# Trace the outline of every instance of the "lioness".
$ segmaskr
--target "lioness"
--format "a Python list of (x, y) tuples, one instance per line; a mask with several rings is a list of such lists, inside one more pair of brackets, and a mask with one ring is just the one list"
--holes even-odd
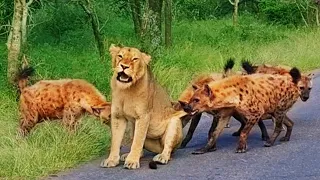
[(139, 159), (143, 154), (143, 147), (149, 151), (159, 153), (152, 160), (162, 164), (167, 164), (170, 159), (171, 154), (174, 149), (178, 147), (181, 142), (183, 134), (182, 131), (182, 124), (180, 118), (187, 114), (182, 111), (175, 111), (172, 106), (169, 96), (166, 92), (154, 79), (148, 65), (151, 60), (151, 56), (141, 52), (138, 49), (130, 47), (118, 47), (112, 44), (109, 49), (112, 59), (112, 65), (114, 72), (111, 81), (112, 96), (111, 119), (111, 131), (112, 135), (111, 150), (108, 158), (101, 163), (101, 167), (114, 167), (118, 165), (120, 160), (120, 147), (126, 127), (128, 123), (133, 124), (134, 128), (134, 133), (130, 153), (121, 156), (121, 160), (125, 160), (124, 167), (130, 169), (135, 169), (140, 167)]

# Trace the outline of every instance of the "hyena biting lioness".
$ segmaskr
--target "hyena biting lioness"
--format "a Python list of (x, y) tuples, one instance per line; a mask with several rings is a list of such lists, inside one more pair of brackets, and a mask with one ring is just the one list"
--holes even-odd
[(104, 123), (108, 124), (110, 119), (111, 108), (111, 104), (107, 102), (105, 97), (91, 84), (84, 80), (78, 79), (45, 80), (40, 81), (28, 87), (27, 84), (29, 77), (34, 71), (30, 66), (26, 68), (22, 69), (17, 78), (20, 95), (20, 99), (19, 103), (20, 107), (20, 121), (19, 134), (23, 136), (27, 135), (36, 124), (49, 119), (62, 119), (64, 125), (73, 130), (78, 122), (80, 116), (86, 112), (95, 116), (102, 118)]
[[(239, 76), (235, 76), (218, 81), (210, 82), (210, 83), (195, 91), (193, 96), (185, 108), (186, 111), (192, 114), (199, 112), (211, 110), (219, 110), (223, 109), (232, 111), (235, 110), (244, 116), (247, 120), (246, 124), (240, 135), (239, 144), (236, 152), (241, 153), (246, 152), (247, 146), (247, 137), (254, 124), (258, 121), (265, 115), (270, 115), (274, 117), (276, 126), (271, 139), (266, 142), (265, 146), (272, 146), (282, 130), (282, 125), (287, 112), (300, 96), (302, 100), (307, 100), (303, 98), (303, 94), (297, 85), (301, 80), (301, 75), (299, 69), (293, 68), (289, 72), (290, 76), (262, 74), (258, 74)], [(215, 145), (216, 138), (212, 137), (207, 144), (208, 147)], [(287, 133), (281, 140), (289, 140), (290, 138), (291, 132)], [(230, 117), (226, 116), (221, 119), (222, 122), (226, 122)]]

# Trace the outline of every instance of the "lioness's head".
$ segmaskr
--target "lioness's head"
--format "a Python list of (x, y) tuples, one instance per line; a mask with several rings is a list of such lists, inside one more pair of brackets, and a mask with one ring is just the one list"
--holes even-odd
[(116, 78), (117, 84), (117, 85), (122, 87), (123, 88), (127, 88), (134, 84), (141, 78), (146, 74), (148, 65), (151, 60), (151, 56), (141, 52), (141, 51), (136, 48), (128, 47), (119, 47), (112, 44), (109, 49), (110, 53), (112, 57), (112, 66), (114, 70), (114, 78)]

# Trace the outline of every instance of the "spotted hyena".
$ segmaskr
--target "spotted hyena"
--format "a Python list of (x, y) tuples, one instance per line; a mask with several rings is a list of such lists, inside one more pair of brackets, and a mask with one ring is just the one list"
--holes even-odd
[(49, 119), (62, 119), (64, 125), (74, 130), (79, 118), (83, 113), (87, 112), (98, 117), (102, 118), (104, 123), (109, 123), (110, 117), (110, 110), (111, 104), (107, 102), (105, 97), (91, 84), (84, 80), (78, 79), (45, 80), (42, 80), (31, 86), (27, 86), (28, 79), (34, 70), (30, 66), (22, 70), (18, 76), (18, 84), (20, 92), (20, 99), (19, 103), (20, 107), (20, 122), (19, 133), (23, 136), (27, 135), (36, 124)]
[[(263, 73), (266, 74), (277, 74), (290, 76), (289, 72), (290, 72), (291, 67), (286, 66), (282, 65), (274, 66), (265, 64), (259, 65), (253, 65), (248, 61), (244, 60), (246, 61), (242, 61), (242, 67), (245, 71), (245, 74)], [(310, 74), (303, 74), (301, 75), (301, 79), (298, 84), (298, 88), (300, 89), (301, 95), (302, 96), (300, 96), (303, 101), (307, 101), (309, 98), (310, 93), (312, 88), (312, 81), (314, 74), (312, 73), (308, 73)], [(287, 128), (291, 133), (294, 123), (286, 114), (284, 123)], [(266, 119), (269, 119), (273, 118), (269, 115), (270, 116), (266, 116)]]
[[(210, 82), (224, 78), (233, 74), (230, 72), (234, 64), (234, 59), (229, 59), (225, 65), (223, 75), (219, 74), (214, 74), (199, 76), (192, 82), (190, 86), (185, 89), (182, 93), (179, 98), (179, 104), (176, 104), (175, 107), (178, 110), (182, 109), (185, 107), (196, 90), (200, 88), (204, 85)], [(208, 141), (210, 138), (212, 133), (215, 129), (218, 123), (219, 116), (222, 114), (231, 113), (232, 116), (241, 123), (240, 130), (232, 134), (234, 136), (239, 136), (240, 132), (245, 126), (245, 118), (240, 114), (235, 111), (234, 112), (226, 111), (227, 112), (219, 111), (206, 111), (213, 116), (212, 124), (208, 134)], [(188, 132), (181, 145), (181, 148), (184, 148), (192, 138), (194, 132), (200, 120), (202, 113), (197, 113), (192, 116), (187, 116), (182, 119), (183, 125), (185, 125), (192, 119)], [(259, 121), (258, 125), (259, 125), (262, 135), (262, 139), (265, 140), (269, 139), (269, 137), (265, 126), (263, 122)], [(193, 152), (193, 154), (200, 154), (205, 153), (202, 148)], [(215, 146), (212, 150), (216, 150)]]
[[(256, 122), (257, 122), (266, 115), (271, 115), (275, 120), (275, 127), (273, 135), (265, 144), (265, 146), (272, 146), (282, 130), (282, 125), (287, 112), (297, 100), (299, 95), (303, 101), (307, 100), (298, 85), (301, 83), (301, 76), (300, 71), (296, 68), (292, 68), (289, 72), (290, 76), (265, 74), (256, 74), (240, 76), (234, 76), (221, 80), (212, 82), (195, 91), (193, 96), (185, 108), (186, 111), (192, 114), (199, 112), (222, 109), (232, 111), (236, 111), (244, 116), (247, 120), (246, 124), (240, 135), (239, 144), (236, 152), (241, 153), (245, 152), (247, 148), (247, 141), (248, 134)], [(213, 132), (211, 137), (207, 145), (207, 149), (215, 145), (216, 138), (213, 134), (220, 134), (220, 132)], [(286, 135), (281, 140), (286, 141), (290, 139), (291, 132), (288, 128)], [(218, 121), (225, 122), (229, 120), (229, 116), (224, 116)]]

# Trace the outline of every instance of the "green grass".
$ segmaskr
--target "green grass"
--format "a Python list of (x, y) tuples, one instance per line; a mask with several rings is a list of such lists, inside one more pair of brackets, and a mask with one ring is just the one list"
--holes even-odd
[[(159, 82), (166, 87), (172, 98), (176, 99), (193, 77), (199, 74), (213, 72), (221, 72), (223, 65), (227, 58), (234, 57), (238, 61), (235, 69), (239, 69), (239, 63), (241, 59), (245, 58), (257, 63), (267, 63), (276, 65), (280, 64), (297, 67), (304, 71), (308, 71), (320, 67), (320, 31), (316, 29), (292, 29), (281, 26), (273, 26), (265, 24), (249, 17), (240, 18), (241, 25), (236, 28), (232, 27), (231, 20), (186, 21), (175, 22), (173, 30), (174, 34), (174, 46), (168, 50), (162, 49), (152, 63), (152, 68)], [(51, 122), (39, 124), (28, 138), (24, 140), (15, 138), (18, 121), (18, 109), (15, 94), (7, 84), (5, 70), (6, 64), (3, 60), (0, 64), (0, 171), (0, 177), (21, 178), (34, 178), (43, 176), (72, 167), (79, 163), (87, 161), (105, 153), (110, 141), (109, 129), (93, 118), (85, 117), (78, 131), (73, 134), (67, 133), (58, 122)], [(86, 27), (80, 30), (68, 32), (63, 35), (59, 44), (52, 42), (44, 42), (48, 33), (30, 37), (30, 62), (36, 69), (36, 79), (83, 78), (93, 83), (110, 99), (109, 81), (111, 74), (111, 64), (109, 56), (105, 62), (101, 62), (98, 58), (90, 28)], [(116, 21), (119, 19), (115, 18), (109, 21), (105, 28), (105, 38), (108, 46), (112, 43), (120, 43), (124, 45), (140, 47), (139, 43), (134, 37), (131, 22), (126, 20)], [(6, 60), (6, 52), (4, 43), (0, 44), (0, 58)]]

